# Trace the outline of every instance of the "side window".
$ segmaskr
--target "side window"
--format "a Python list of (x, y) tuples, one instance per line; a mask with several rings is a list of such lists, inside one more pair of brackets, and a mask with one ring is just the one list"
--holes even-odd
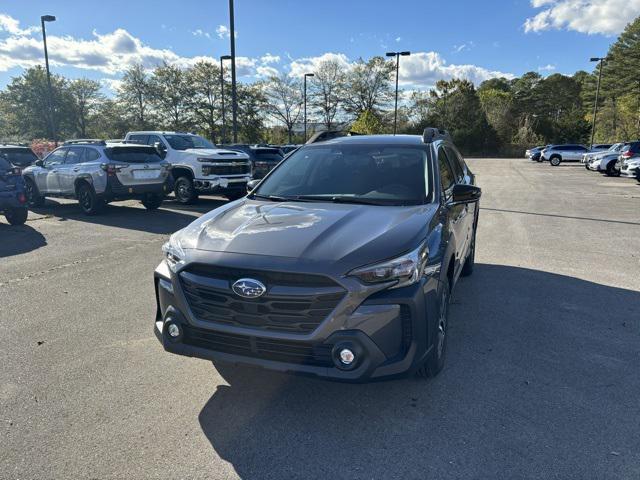
[(448, 161), (444, 148), (440, 147), (438, 151), (438, 164), (440, 175), (440, 180), (442, 191), (445, 192), (452, 187), (455, 182), (455, 178)]
[(445, 148), (447, 156), (450, 162), (454, 172), (456, 181), (458, 183), (463, 183), (464, 179), (464, 173), (463, 168), (460, 162), (460, 159), (457, 154), (454, 150), (447, 146)]
[(147, 144), (147, 140), (148, 136), (146, 135), (130, 135), (127, 141), (131, 143), (146, 144)]
[(84, 160), (82, 161), (89, 162), (94, 161), (100, 158), (100, 153), (96, 150), (92, 148), (87, 148), (85, 152)]
[(67, 152), (67, 148), (62, 148), (52, 152), (46, 157), (44, 161), (44, 165), (48, 167), (59, 165), (64, 163), (64, 160)]
[(147, 145), (154, 146), (155, 143), (160, 142), (161, 144), (163, 143), (158, 135), (149, 135), (147, 140), (146, 143)]
[(83, 160), (84, 148), (80, 147), (71, 147), (68, 151), (67, 155), (65, 159), (65, 164), (72, 164), (81, 163)]

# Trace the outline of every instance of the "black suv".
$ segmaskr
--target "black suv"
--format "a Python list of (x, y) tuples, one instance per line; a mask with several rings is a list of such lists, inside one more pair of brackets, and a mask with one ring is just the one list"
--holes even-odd
[(283, 159), (284, 155), (283, 151), (279, 147), (262, 146), (240, 145), (230, 145), (224, 147), (230, 150), (240, 151), (248, 154), (252, 163), (252, 179), (261, 179), (268, 173)]
[(16, 167), (25, 168), (36, 162), (38, 158), (34, 152), (28, 147), (24, 145), (0, 144), (0, 156)]
[(267, 177), (250, 185), (253, 190), (246, 198), (211, 211), (171, 237), (163, 247), (165, 258), (154, 272), (157, 307), (154, 331), (166, 350), (178, 354), (346, 381), (365, 381), (416, 372), (424, 376), (434, 376), (444, 367), (450, 295), (460, 275), (470, 275), (474, 268), (478, 203), (481, 193), (472, 174), (446, 132), (430, 128), (421, 136), (392, 135), (343, 137), (304, 146), (283, 160)]

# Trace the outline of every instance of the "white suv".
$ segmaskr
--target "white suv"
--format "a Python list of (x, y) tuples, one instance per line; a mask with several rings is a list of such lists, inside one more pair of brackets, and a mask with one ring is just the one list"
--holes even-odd
[(234, 200), (245, 195), (247, 182), (251, 179), (251, 163), (249, 157), (246, 153), (222, 149), (218, 148), (214, 145), (200, 136), (188, 133), (161, 131), (138, 131), (126, 133), (125, 143), (135, 143), (155, 146), (172, 166), (172, 174), (175, 181), (174, 190), (176, 198), (180, 203), (187, 204), (195, 203), (199, 194), (211, 193), (223, 195), (229, 199)]
[(555, 145), (545, 148), (541, 153), (541, 159), (544, 161), (548, 160), (552, 166), (558, 166), (564, 161), (574, 161), (579, 162), (582, 158), (583, 154), (587, 153), (589, 149), (583, 145), (573, 144), (567, 144), (563, 145)]

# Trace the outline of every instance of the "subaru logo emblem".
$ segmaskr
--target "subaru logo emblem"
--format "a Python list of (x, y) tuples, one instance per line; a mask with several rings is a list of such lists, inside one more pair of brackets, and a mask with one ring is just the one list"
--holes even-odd
[(259, 281), (253, 279), (247, 278), (243, 278), (236, 281), (232, 286), (232, 290), (239, 296), (246, 298), (257, 298), (263, 295), (266, 291), (266, 286)]

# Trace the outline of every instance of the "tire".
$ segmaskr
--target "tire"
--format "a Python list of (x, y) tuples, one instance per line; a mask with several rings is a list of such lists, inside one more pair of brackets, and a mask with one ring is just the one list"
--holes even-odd
[(25, 193), (27, 197), (28, 202), (28, 206), (34, 208), (40, 207), (44, 205), (45, 199), (40, 193), (34, 181), (29, 178), (25, 178)]
[(542, 158), (543, 157), (539, 157), (535, 160), (539, 163), (541, 163), (543, 161)]
[(6, 209), (4, 213), (5, 217), (9, 224), (16, 226), (17, 225), (22, 225), (26, 222), (28, 215), (28, 209), (25, 207), (16, 207), (12, 208)]
[(448, 276), (441, 282), (440, 309), (440, 315), (438, 319), (435, 328), (436, 335), (432, 346), (432, 350), (424, 365), (419, 368), (416, 373), (418, 377), (426, 378), (430, 378), (434, 377), (443, 369), (444, 365), (446, 350), (448, 320), (450, 297), (450, 286)]
[(472, 242), (471, 248), (469, 254), (468, 254), (463, 267), (461, 271), (461, 276), (467, 277), (473, 274), (475, 263), (475, 253), (476, 243), (475, 232)]
[(163, 196), (159, 194), (146, 194), (141, 202), (144, 207), (149, 210), (153, 210), (158, 209), (161, 205), (163, 201)]
[(561, 164), (562, 160), (560, 156), (555, 155), (550, 158), (550, 164), (553, 166), (558, 166)]
[(607, 176), (616, 177), (620, 176), (620, 171), (615, 168), (616, 160), (613, 160), (607, 164), (606, 171), (607, 172), (605, 172)]
[(174, 193), (177, 201), (182, 204), (187, 205), (195, 203), (198, 199), (198, 195), (196, 191), (191, 178), (185, 176), (181, 176), (175, 180), (174, 189)]
[(96, 215), (104, 208), (105, 204), (104, 200), (96, 194), (92, 186), (86, 183), (82, 183), (77, 189), (76, 195), (80, 206), (84, 213), (88, 215)]

